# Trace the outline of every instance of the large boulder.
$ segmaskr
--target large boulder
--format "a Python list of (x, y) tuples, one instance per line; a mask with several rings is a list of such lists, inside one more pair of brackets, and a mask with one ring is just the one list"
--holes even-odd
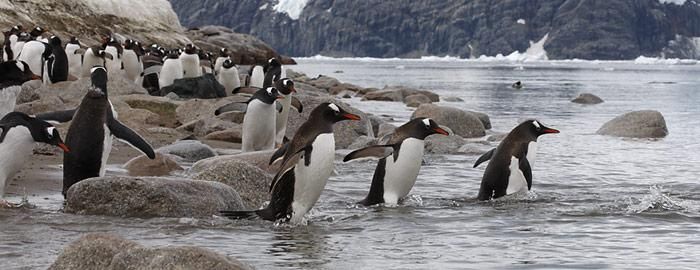
[(333, 87), (337, 86), (341, 84), (338, 80), (332, 77), (322, 75), (318, 75), (320, 76), (309, 81), (310, 84), (314, 86), (322, 89), (329, 90)]
[(490, 120), (490, 118), (487, 114), (479, 112), (473, 111), (467, 111), (465, 112), (470, 113), (479, 118), (479, 119), (482, 123), (484, 126), (484, 128), (488, 130), (492, 128)]
[(392, 101), (403, 102), (408, 96), (420, 94), (428, 97), (430, 102), (439, 102), (439, 95), (429, 91), (419, 90), (411, 88), (400, 86), (387, 86), (381, 90), (364, 93), (363, 100)]
[(181, 141), (177, 141), (170, 145), (164, 146), (156, 150), (156, 152), (164, 153), (174, 155), (182, 158), (188, 162), (196, 162), (196, 161), (216, 156), (216, 152), (209, 146), (198, 141), (194, 140), (183, 140)]
[(439, 124), (449, 127), (455, 134), (465, 138), (472, 138), (485, 136), (485, 128), (483, 122), (474, 114), (456, 108), (439, 106), (432, 104), (423, 104), (418, 107), (411, 117), (411, 119), (419, 117), (427, 117), (433, 119)]
[(227, 97), (224, 86), (219, 83), (213, 74), (206, 74), (202, 76), (191, 78), (176, 79), (173, 84), (160, 89), (160, 96), (165, 96), (171, 92), (176, 94), (182, 98), (194, 98), (209, 99)]
[(257, 167), (272, 175), (276, 174), (280, 166), (280, 162), (270, 165), (268, 164), (271, 157), (276, 150), (266, 150), (264, 151), (259, 151), (240, 153), (232, 155), (222, 155), (198, 161), (192, 167), (191, 171), (196, 173), (200, 172), (209, 167), (211, 167), (217, 164), (225, 164), (233, 160), (239, 161), (243, 161), (249, 164)]
[(256, 209), (262, 206), (264, 202), (269, 201), (269, 189), (273, 177), (262, 169), (239, 158), (229, 158), (229, 156), (220, 156), (206, 162), (207, 160), (199, 162), (191, 169), (195, 179), (220, 182), (230, 186), (239, 192), (241, 198), (246, 206)]
[(124, 164), (124, 167), (127, 171), (129, 176), (166, 176), (175, 171), (180, 171), (185, 170), (177, 162), (178, 157), (172, 155), (160, 153), (156, 153), (155, 159), (151, 159), (144, 155), (142, 155), (132, 159)]
[(205, 217), (218, 214), (220, 210), (244, 210), (244, 206), (237, 192), (229, 186), (217, 182), (205, 181), (194, 181), (188, 179), (145, 177), (106, 176), (86, 179), (75, 184), (69, 189), (66, 195), (65, 212), (87, 215), (100, 215), (126, 217)]
[(235, 259), (219, 254), (207, 249), (198, 247), (177, 247), (147, 248), (135, 242), (125, 239), (113, 234), (101, 233), (91, 233), (83, 236), (65, 247), (54, 263), (47, 269), (52, 270), (91, 270), (95, 269), (112, 270), (143, 269), (159, 270), (174, 269), (204, 269), (227, 270), (239, 270), (252, 269), (251, 267)]
[(426, 153), (437, 154), (454, 154), (458, 153), (461, 147), (466, 144), (466, 140), (459, 136), (454, 135), (450, 136), (438, 135), (433, 135), (426, 138), (425, 143), (425, 149)]
[(216, 109), (233, 102), (245, 102), (250, 98), (237, 95), (234, 96), (229, 97), (213, 100), (215, 99), (191, 99), (184, 102), (184, 103), (177, 107), (176, 112), (176, 116), (178, 121), (183, 124), (196, 120), (204, 118), (214, 117)]
[(164, 126), (171, 127), (177, 127), (177, 119), (176, 110), (183, 102), (164, 97), (158, 97), (147, 95), (126, 95), (115, 98), (115, 100), (120, 100), (124, 102), (134, 109), (142, 109), (147, 110), (160, 116), (161, 121)]
[(598, 104), (604, 102), (601, 98), (595, 95), (588, 93), (581, 93), (578, 97), (574, 98), (571, 102), (581, 104)]
[(299, 95), (297, 96), (304, 106), (304, 110), (302, 114), (290, 113), (286, 134), (287, 137), (291, 139), (297, 130), (308, 118), (311, 112), (319, 105), (324, 102), (332, 102), (340, 106), (349, 112), (359, 115), (362, 119), (359, 121), (343, 121), (339, 122), (334, 125), (334, 131), (336, 147), (338, 149), (346, 148), (355, 141), (356, 138), (363, 135), (366, 136), (374, 136), (371, 123), (367, 114), (340, 101), (329, 96), (325, 96), (317, 97), (305, 95)]
[(668, 135), (668, 131), (664, 117), (660, 112), (651, 110), (644, 110), (640, 111), (635, 111), (623, 114), (605, 123), (597, 132), (596, 134), (622, 137), (645, 138), (660, 138)]

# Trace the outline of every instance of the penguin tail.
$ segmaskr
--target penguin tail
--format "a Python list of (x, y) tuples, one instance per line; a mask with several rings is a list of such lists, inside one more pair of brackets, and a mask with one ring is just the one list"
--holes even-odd
[(230, 219), (238, 220), (239, 219), (254, 219), (258, 218), (258, 210), (253, 210), (251, 211), (219, 211), (219, 213), (222, 217), (226, 217)]

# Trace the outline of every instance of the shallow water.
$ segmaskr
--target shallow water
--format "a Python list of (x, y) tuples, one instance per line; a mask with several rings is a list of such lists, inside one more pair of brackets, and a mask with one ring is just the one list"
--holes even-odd
[[(700, 165), (700, 144), (696, 137), (700, 130), (700, 65), (637, 65), (621, 62), (551, 62), (526, 64), (430, 61), (342, 61), (302, 59), (296, 69), (314, 76), (321, 73), (363, 86), (380, 87), (399, 84), (435, 91), (442, 96), (461, 97), (465, 102), (446, 102), (442, 104), (488, 113), (491, 117), (494, 133), (507, 132), (521, 120), (534, 117), (563, 133), (541, 137), (536, 161), (533, 166), (533, 192), (520, 198), (487, 202), (474, 201), (485, 165), (475, 169), (470, 168), (478, 155), (429, 155), (410, 197), (402, 206), (364, 208), (352, 204), (366, 196), (375, 162), (335, 163), (339, 176), (333, 176), (306, 226), (276, 226), (268, 222), (232, 221), (221, 219), (126, 219), (62, 214), (60, 194), (43, 199), (29, 199), (37, 208), (0, 209), (0, 259), (3, 269), (45, 268), (54, 260), (64, 246), (86, 232), (114, 232), (149, 246), (198, 245), (238, 258), (261, 269), (495, 269), (696, 269), (700, 250)], [(595, 131), (606, 121), (626, 111), (654, 108), (665, 115), (670, 135), (661, 140), (625, 139), (595, 135)], [(364, 102), (355, 99), (345, 100), (366, 111), (393, 117), (397, 123), (407, 120), (411, 113), (402, 103)], [(581, 92), (590, 92), (603, 98), (605, 103), (592, 106), (573, 104), (568, 101)], [(473, 144), (484, 151), (496, 145), (482, 138)], [(522, 80), (526, 87), (515, 91), (508, 86), (516, 80)]]

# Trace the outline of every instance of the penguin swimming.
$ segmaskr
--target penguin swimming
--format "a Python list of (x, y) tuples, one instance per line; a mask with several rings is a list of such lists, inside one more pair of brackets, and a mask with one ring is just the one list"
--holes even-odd
[(486, 200), (495, 199), (503, 196), (521, 192), (525, 192), (531, 189), (532, 181), (532, 177), (531, 166), (535, 156), (537, 138), (544, 134), (552, 134), (559, 133), (559, 131), (545, 126), (536, 120), (527, 120), (514, 128), (497, 147), (482, 155), (475, 163), (474, 168), (483, 162), (491, 159), (484, 173), (477, 198), (480, 200)]
[(71, 37), (71, 40), (66, 44), (65, 48), (65, 52), (68, 60), (69, 70), (69, 74), (75, 77), (80, 77), (82, 69), (82, 55), (76, 53), (77, 50), (82, 49), (79, 40), (75, 37)]
[(180, 79), (183, 78), (183, 70), (182, 63), (179, 59), (179, 50), (171, 50), (168, 54), (166, 59), (163, 63), (159, 77), (159, 86), (161, 89), (168, 86), (172, 85), (176, 79)]
[(275, 100), (282, 97), (274, 87), (268, 87), (257, 91), (248, 101), (248, 106), (247, 106), (242, 125), (241, 148), (242, 152), (250, 152), (255, 151), (270, 150), (275, 148), (275, 123), (276, 111)]
[(4, 190), (8, 180), (12, 179), (30, 159), (33, 153), (35, 142), (45, 143), (59, 147), (65, 152), (70, 152), (69, 148), (65, 145), (61, 138), (57, 129), (50, 124), (42, 120), (32, 117), (20, 112), (11, 112), (0, 119), (0, 197), (4, 196)]
[(126, 78), (131, 81), (135, 82), (143, 71), (143, 66), (141, 62), (140, 55), (139, 53), (140, 49), (137, 43), (130, 39), (127, 39), (125, 42), (123, 54), (122, 59), (122, 63), (125, 73)]
[(217, 76), (217, 81), (224, 86), (227, 94), (232, 93), (234, 89), (239, 88), (241, 85), (237, 66), (229, 59), (227, 59), (223, 63), (219, 72)]
[(62, 46), (61, 40), (56, 36), (52, 36), (49, 40), (49, 45), (51, 53), (47, 60), (46, 67), (47, 67), (46, 71), (48, 82), (55, 83), (68, 80), (69, 70), (69, 64), (67, 55)]
[(511, 86), (511, 87), (516, 89), (520, 89), (524, 86), (523, 85), (521, 81), (518, 81), (514, 82)]
[(91, 71), (94, 66), (104, 66), (106, 63), (106, 59), (113, 59), (113, 55), (104, 51), (100, 46), (94, 46), (85, 50), (79, 49), (74, 52), (74, 54), (79, 54), (83, 53), (82, 74), (83, 77), (91, 76)]
[(308, 119), (298, 130), (292, 140), (276, 151), (272, 158), (271, 163), (278, 158), (282, 159), (282, 164), (270, 187), (271, 197), (270, 202), (265, 209), (250, 211), (221, 211), (222, 216), (228, 217), (233, 219), (250, 218), (257, 216), (265, 220), (274, 221), (280, 220), (297, 224), (303, 221), (304, 215), (312, 208), (319, 198), (334, 167), (335, 151), (335, 143), (333, 131), (333, 124), (340, 121), (349, 120), (360, 120), (359, 116), (347, 112), (335, 104), (331, 103), (322, 103), (312, 111)]
[(116, 119), (116, 115), (107, 94), (107, 71), (102, 67), (94, 67), (91, 73), (92, 86), (82, 100), (78, 108), (74, 110), (55, 112), (37, 115), (37, 118), (62, 122), (72, 120), (66, 138), (66, 144), (71, 151), (64, 153), (64, 167), (63, 192), (64, 196), (72, 185), (87, 178), (104, 176), (108, 157), (111, 151), (113, 137), (120, 139), (146, 154), (151, 159), (155, 159), (155, 154), (151, 146), (137, 133), (124, 125)]
[(368, 158), (378, 158), (379, 162), (375, 170), (369, 193), (364, 200), (358, 203), (367, 206), (383, 203), (396, 206), (410, 191), (414, 185), (422, 163), (424, 151), (424, 141), (426, 137), (435, 134), (450, 135), (447, 131), (438, 125), (434, 120), (427, 118), (416, 118), (399, 127), (392, 133), (381, 139), (379, 144), (366, 147), (352, 152), (344, 157), (343, 161), (347, 162), (352, 160)]
[(187, 44), (183, 53), (179, 57), (182, 66), (183, 74), (183, 78), (191, 78), (198, 77), (202, 75), (200, 64), (199, 56), (197, 52), (197, 48), (192, 44)]

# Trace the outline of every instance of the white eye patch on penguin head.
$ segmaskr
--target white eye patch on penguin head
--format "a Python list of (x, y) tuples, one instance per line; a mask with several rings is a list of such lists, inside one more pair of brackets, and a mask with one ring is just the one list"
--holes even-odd
[(422, 121), (427, 129), (429, 129), (431, 127), (430, 118), (426, 118), (422, 120)]
[(341, 112), (340, 111), (339, 107), (335, 104), (333, 103), (329, 103), (329, 105), (328, 105), (331, 109), (337, 113)]
[(541, 129), (541, 125), (537, 120), (533, 120), (532, 123), (534, 127), (538, 130)]
[(56, 128), (52, 126), (46, 128), (47, 136), (50, 140), (51, 139), (54, 137), (54, 133), (56, 132)]

